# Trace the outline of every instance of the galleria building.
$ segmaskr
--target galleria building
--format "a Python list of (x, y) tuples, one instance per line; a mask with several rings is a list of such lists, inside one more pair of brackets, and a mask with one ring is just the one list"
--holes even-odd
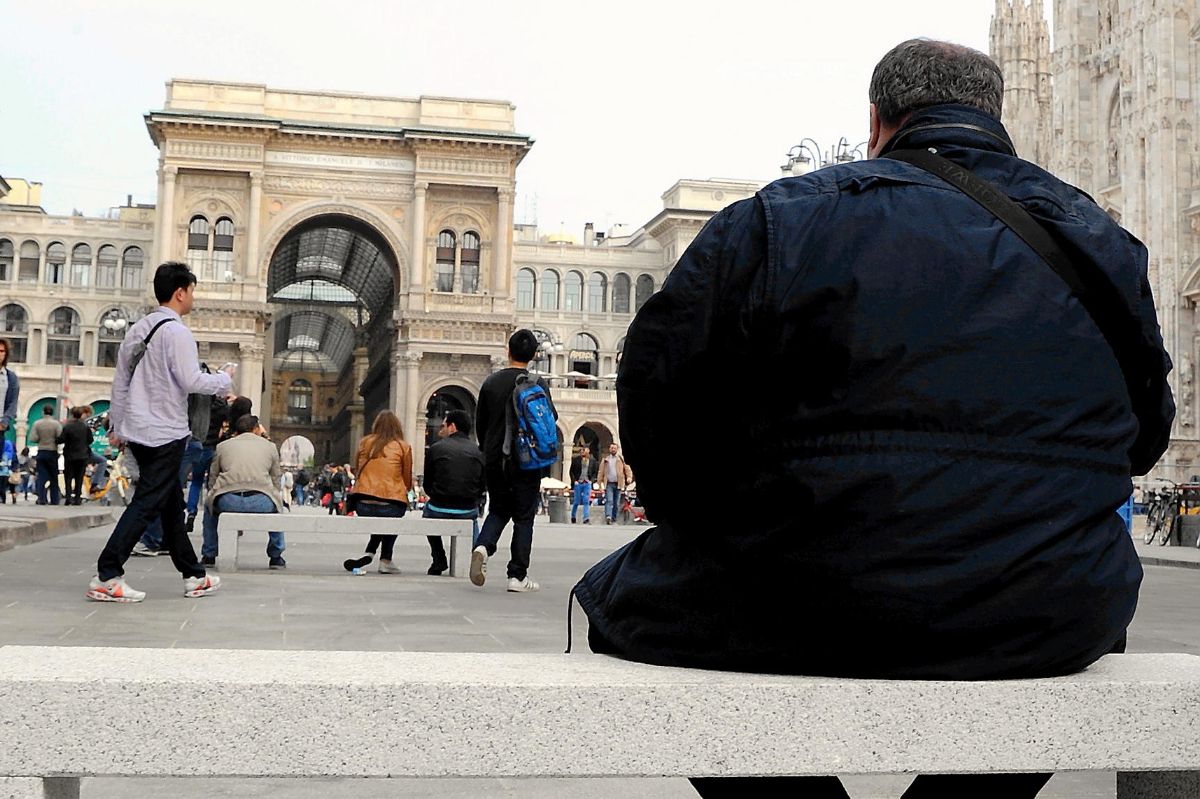
[[(516, 131), (513, 105), (501, 102), (435, 97), (408, 99), (271, 89), (260, 85), (172, 80), (162, 109), (146, 114), (146, 126), (160, 153), (157, 206), (125, 206), (109, 218), (49, 216), (40, 209), (36, 183), (0, 181), (0, 334), (12, 342), (11, 360), (23, 383), (18, 422), (9, 435), (24, 443), (29, 427), (56, 398), (106, 408), (117, 348), (129, 324), (154, 305), (149, 284), (155, 265), (166, 260), (185, 260), (199, 276), (196, 310), (187, 318), (205, 363), (238, 362), (240, 393), (250, 396), (277, 443), (298, 435), (312, 443), (316, 462), (347, 462), (377, 412), (388, 407), (399, 415), (410, 442), (431, 441), (446, 409), (474, 410), (480, 386), (489, 373), (506, 364), (505, 342), (512, 329), (528, 326), (544, 343), (533, 369), (551, 376), (562, 439), (604, 451), (618, 436), (614, 380), (628, 324), (712, 213), (760, 188), (754, 181), (681, 180), (662, 194), (663, 210), (637, 229), (585, 230), (581, 244), (512, 222), (517, 167), (534, 142)], [(1005, 120), (1021, 154), (1086, 190), (1150, 248), (1150, 276), (1167, 345), (1177, 365), (1173, 377), (1179, 409), (1173, 444), (1159, 471), (1178, 480), (1200, 470), (1200, 436), (1193, 382), (1200, 335), (1200, 144), (1195, 96), (1200, 89), (1200, 21), (1193, 0), (1056, 0), (1055, 47), (1052, 51), (1040, 0), (997, 0), (991, 50), (1006, 74)], [(422, 472), (423, 446), (414, 446), (415, 472)]]

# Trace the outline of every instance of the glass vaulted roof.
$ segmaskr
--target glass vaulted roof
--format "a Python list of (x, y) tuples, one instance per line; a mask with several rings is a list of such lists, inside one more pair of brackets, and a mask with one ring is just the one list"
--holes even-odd
[[(272, 255), (269, 272), (268, 289), (269, 301), (293, 308), (282, 308), (284, 315), (275, 322), (275, 369), (304, 371), (339, 372), (350, 360), (354, 348), (355, 328), (348, 318), (355, 318), (360, 326), (391, 311), (394, 295), (393, 278), (396, 268), (388, 247), (374, 230), (355, 219), (338, 216), (323, 216), (305, 222), (288, 233)], [(322, 310), (321, 305), (356, 308), (347, 318), (338, 308)]]
[(293, 312), (274, 322), (275, 346), (274, 369), (279, 370), (341, 372), (352, 356), (355, 340), (354, 330), (350, 322), (339, 314), (315, 310)]

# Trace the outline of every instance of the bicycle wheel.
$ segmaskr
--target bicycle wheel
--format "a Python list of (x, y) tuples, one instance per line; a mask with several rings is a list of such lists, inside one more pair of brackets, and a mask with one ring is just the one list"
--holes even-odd
[(1181, 515), (1176, 511), (1164, 526), (1163, 532), (1159, 542), (1159, 546), (1165, 546), (1171, 543), (1172, 538), (1176, 537), (1176, 532), (1180, 523)]

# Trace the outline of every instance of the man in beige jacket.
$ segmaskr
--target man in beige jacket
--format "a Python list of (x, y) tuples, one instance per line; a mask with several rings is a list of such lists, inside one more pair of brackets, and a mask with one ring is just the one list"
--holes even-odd
[(599, 481), (605, 496), (605, 508), (606, 524), (613, 524), (616, 520), (621, 505), (620, 498), (630, 479), (630, 471), (623, 458), (618, 452), (618, 446), (615, 442), (610, 445), (609, 454), (601, 461), (599, 469)]
[[(259, 513), (279, 513), (278, 488), (281, 471), (279, 452), (273, 443), (262, 435), (262, 428), (256, 416), (247, 414), (234, 421), (235, 436), (218, 444), (210, 466), (207, 481), (208, 491), (203, 527), (201, 563), (207, 566), (214, 565), (218, 553), (217, 520), (220, 512)], [(283, 532), (270, 532), (267, 548), (270, 570), (286, 569), (286, 563), (282, 556), (285, 546)]]

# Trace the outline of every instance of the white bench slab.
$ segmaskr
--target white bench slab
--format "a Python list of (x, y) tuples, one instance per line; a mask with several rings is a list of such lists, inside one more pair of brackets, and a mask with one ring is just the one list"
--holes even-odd
[(368, 517), (289, 513), (262, 514), (222, 512), (218, 518), (218, 546), (217, 567), (219, 571), (237, 572), (239, 533), (265, 533), (278, 530), (287, 536), (311, 534), (348, 533), (362, 536), (365, 540), (371, 534), (436, 536), (450, 539), (448, 548), (449, 574), (453, 577), (457, 576), (457, 538), (464, 535), (469, 542), (473, 532), (472, 519), (428, 519), (416, 514), (399, 518)]
[[(50, 777), (44, 796), (75, 797), (79, 776), (374, 777), (622, 777), (1024, 772), (1116, 770), (1119, 799), (1200, 797), (1200, 657), (1184, 655), (1109, 655), (1083, 674), (1051, 679), (985, 682), (911, 682), (756, 675), (653, 667), (590, 654), (476, 654), (10, 647), (0, 648), (0, 775), (18, 795), (43, 796), (41, 778)], [(109, 708), (121, 722), (121, 736), (96, 735), (97, 708)], [(208, 733), (196, 735), (197, 718)]]

